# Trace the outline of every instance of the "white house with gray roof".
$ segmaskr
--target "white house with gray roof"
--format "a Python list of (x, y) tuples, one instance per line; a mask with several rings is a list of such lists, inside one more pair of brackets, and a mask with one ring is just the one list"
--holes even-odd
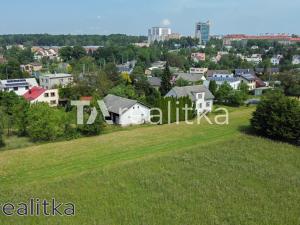
[(107, 95), (103, 100), (111, 117), (111, 119), (114, 123), (122, 126), (137, 125), (148, 123), (150, 122), (150, 108), (135, 100), (133, 100), (113, 95)]
[(18, 96), (22, 96), (23, 95), (30, 89), (34, 87), (38, 87), (38, 84), (35, 78), (19, 78), (21, 79), (16, 79), (0, 80), (0, 91), (11, 92), (11, 91), (15, 92)]
[(59, 73), (57, 74), (51, 74), (43, 75), (39, 77), (40, 82), (40, 86), (47, 90), (50, 89), (54, 89), (60, 86), (63, 87), (65, 87), (70, 84), (73, 83), (73, 77), (71, 74), (67, 74)]
[(175, 73), (176, 79), (176, 81), (181, 79), (189, 82), (190, 85), (193, 85), (198, 83), (199, 84), (198, 82), (205, 81), (206, 79), (204, 75), (205, 74), (198, 74), (182, 73)]
[(211, 112), (213, 107), (213, 103), (214, 97), (212, 93), (203, 85), (197, 85), (193, 86), (179, 87), (174, 87), (173, 89), (169, 91), (165, 97), (172, 97), (177, 98), (189, 96), (195, 105), (196, 110), (198, 115), (202, 114), (204, 112)]

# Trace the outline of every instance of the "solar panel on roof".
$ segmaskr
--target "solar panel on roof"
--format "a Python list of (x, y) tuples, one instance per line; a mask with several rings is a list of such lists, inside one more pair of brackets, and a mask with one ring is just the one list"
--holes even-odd
[(7, 83), (13, 83), (26, 82), (26, 79), (16, 79), (12, 80), (7, 80)]
[(29, 84), (25, 82), (26, 83), (10, 83), (4, 85), (7, 87), (16, 87), (25, 86), (29, 86)]

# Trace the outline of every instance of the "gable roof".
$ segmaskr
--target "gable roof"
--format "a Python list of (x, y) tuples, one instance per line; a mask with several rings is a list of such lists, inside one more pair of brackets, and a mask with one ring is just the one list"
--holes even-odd
[(23, 96), (27, 101), (32, 101), (36, 99), (42, 95), (46, 90), (40, 87), (33, 87), (33, 88), (26, 92)]
[(235, 69), (235, 75), (238, 75), (239, 76), (243, 74), (255, 74), (255, 73), (254, 69)]
[(206, 75), (209, 77), (213, 76), (215, 74), (233, 74), (228, 70), (208, 70)]
[(256, 80), (256, 76), (252, 74), (242, 74), (241, 77), (248, 81), (255, 81)]
[(160, 87), (161, 85), (161, 78), (157, 77), (148, 77), (147, 79), (149, 83), (151, 86), (155, 86)]
[(138, 101), (125, 98), (113, 95), (109, 94), (111, 95), (108, 95), (103, 99), (108, 111), (119, 115), (121, 111), (123, 113), (129, 109), (133, 106), (138, 103)]
[(182, 73), (178, 73), (174, 75), (177, 76), (176, 79), (176, 80), (181, 79), (191, 82), (197, 82), (202, 80), (203, 75), (201, 74), (196, 74)]
[(223, 82), (227, 82), (231, 83), (239, 81), (240, 80), (236, 77), (209, 77), (208, 80), (210, 81)]
[(205, 100), (213, 100), (214, 98), (213, 94), (210, 92), (208, 88), (207, 88), (203, 85), (197, 85), (193, 86), (177, 87), (175, 87), (166, 95), (166, 97), (170, 97), (174, 95), (171, 94), (174, 93), (175, 94), (177, 98), (189, 96), (193, 102), (194, 101), (196, 100), (196, 93), (205, 93)]

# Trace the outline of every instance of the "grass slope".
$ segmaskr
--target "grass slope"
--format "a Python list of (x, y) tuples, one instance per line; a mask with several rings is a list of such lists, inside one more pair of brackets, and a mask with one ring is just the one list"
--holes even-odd
[(300, 224), (300, 150), (292, 145), (278, 143), (240, 133), (240, 127), (248, 124), (251, 109), (244, 109), (230, 113), (230, 126), (220, 126), (204, 124), (191, 126), (186, 124), (139, 128), (95, 137), (66, 142), (42, 145), (20, 150), (0, 152), (0, 204), (7, 201), (19, 202), (26, 201), (30, 198), (50, 199), (55, 198), (63, 202), (75, 202), (78, 214), (74, 218), (48, 217), (8, 218), (0, 215), (0, 224), (140, 224), (290, 224)]

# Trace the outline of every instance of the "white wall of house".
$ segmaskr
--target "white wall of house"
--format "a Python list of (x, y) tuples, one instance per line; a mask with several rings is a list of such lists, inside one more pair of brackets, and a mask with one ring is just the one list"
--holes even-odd
[[(20, 78), (20, 79), (2, 80), (0, 80), (0, 91), (11, 92), (11, 91), (15, 93), (15, 94), (19, 96), (23, 96), (27, 91), (33, 87), (38, 86), (38, 84), (35, 78), (25, 78), (27, 79)], [(8, 87), (5, 85), (9, 82), (7, 81), (13, 81), (15, 80), (24, 80), (24, 82), (25, 83), (27, 83), (27, 85), (17, 85), (17, 84), (12, 87)], [(23, 83), (23, 82), (19, 82), (22, 83)]]
[(141, 104), (138, 103), (136, 104), (122, 114), (119, 119), (119, 125), (124, 126), (134, 125), (138, 125), (151, 122), (150, 121), (150, 110), (149, 108), (144, 106)]
[(205, 100), (205, 92), (201, 92), (203, 93), (197, 93), (196, 96), (195, 107), (198, 115), (203, 113), (204, 112), (211, 112), (212, 110), (213, 104), (213, 100)]
[(241, 83), (244, 83), (248, 85), (250, 91), (251, 91), (255, 89), (256, 89), (256, 82), (254, 81), (249, 81), (243, 78), (243, 77), (239, 78), (241, 79)]
[(42, 76), (40, 78), (40, 86), (44, 88), (45, 89), (52, 89), (60, 86), (65, 87), (73, 82), (73, 77), (70, 75), (68, 75), (64, 74), (60, 76), (60, 74), (52, 74), (54, 75)]
[[(235, 90), (237, 90), (239, 88), (241, 81), (239, 80), (231, 82), (229, 82), (227, 81), (228, 84)], [(216, 81), (216, 84), (219, 86), (223, 85), (226, 81)]]
[(35, 100), (31, 101), (31, 103), (35, 103), (42, 102), (47, 103), (50, 105), (48, 106), (54, 107), (58, 106), (59, 96), (59, 94), (58, 89), (50, 89), (52, 90), (47, 90), (41, 95), (37, 98)]

